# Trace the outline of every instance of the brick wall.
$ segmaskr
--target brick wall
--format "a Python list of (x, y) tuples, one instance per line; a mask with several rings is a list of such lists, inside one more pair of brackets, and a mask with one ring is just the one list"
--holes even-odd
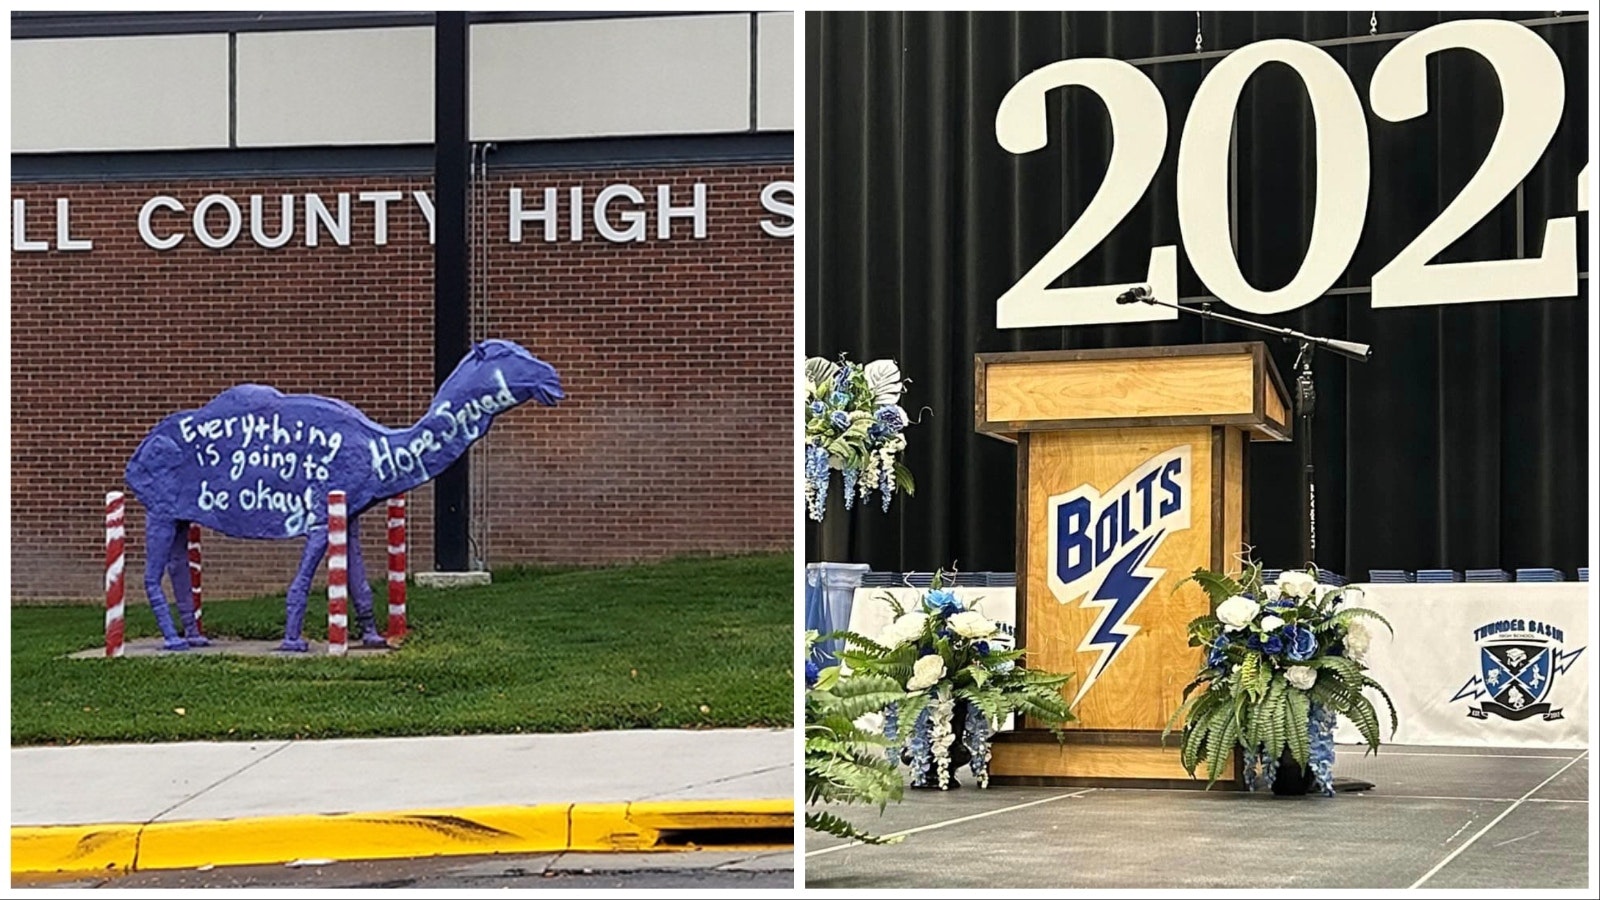
[[(490, 563), (608, 563), (690, 553), (771, 550), (792, 548), (793, 242), (763, 233), (760, 191), (770, 181), (792, 179), (788, 164), (496, 173), (487, 181), (487, 276), (481, 308), (490, 335), (515, 340), (560, 370), (569, 399), (553, 410), (530, 404), (503, 416), (471, 458), (486, 473)], [(430, 189), (431, 179), (391, 176), (14, 185), (13, 197), (28, 200), (27, 238), (54, 240), (55, 198), (70, 198), (72, 238), (93, 240), (93, 251), (12, 254), (12, 602), (101, 596), (104, 494), (119, 488), (126, 460), (151, 425), (172, 411), (198, 406), (232, 384), (251, 381), (346, 399), (383, 424), (408, 425), (425, 413), (432, 390), (432, 256), (426, 220), (409, 192)], [(241, 542), (207, 533), (207, 598), (282, 590), (293, 573), (301, 542)], [(157, 233), (187, 233), (175, 250), (154, 251), (140, 239), (136, 225), (142, 203), (159, 194), (174, 196), (189, 209), (209, 193), (227, 193), (244, 209), (242, 237), (225, 250), (209, 249), (195, 239), (186, 214), (157, 213)], [(582, 242), (566, 240), (568, 188), (582, 185), (590, 205), (601, 186), (630, 183), (645, 194), (650, 240), (611, 244), (587, 220)], [(352, 192), (352, 244), (304, 246), (302, 195), (317, 192), (331, 208), (338, 192)], [(546, 243), (537, 222), (526, 226), (522, 244), (507, 242), (510, 187), (522, 187), (528, 208), (542, 204), (546, 186), (561, 196), (561, 241)], [(671, 184), (673, 205), (689, 205), (696, 181), (708, 185), (707, 238), (695, 241), (689, 219), (673, 219), (671, 240), (656, 239), (655, 185)], [(250, 240), (250, 194), (264, 194), (268, 235), (278, 232), (278, 196), (296, 193), (297, 231), (286, 247), (268, 250)], [(431, 568), (431, 489), (411, 496), (412, 571)], [(129, 601), (143, 601), (143, 514), (137, 502), (129, 501)], [(375, 246), (373, 210), (353, 196), (361, 190), (401, 190), (407, 199), (389, 204), (387, 246)], [(362, 525), (369, 566), (382, 566), (383, 517), (369, 514)], [(215, 207), (206, 221), (214, 234), (225, 232), (226, 212)]]

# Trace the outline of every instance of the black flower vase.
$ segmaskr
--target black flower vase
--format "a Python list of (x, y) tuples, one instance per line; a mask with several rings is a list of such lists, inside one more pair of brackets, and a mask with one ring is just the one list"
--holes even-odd
[[(971, 754), (964, 742), (965, 725), (967, 714), (968, 701), (958, 699), (954, 706), (951, 725), (953, 738), (949, 751), (949, 781), (944, 789), (950, 790), (959, 788), (960, 784), (956, 777), (956, 772), (971, 762)], [(921, 789), (940, 790), (937, 758), (931, 758), (924, 773), (921, 785), (912, 784), (912, 788)], [(911, 752), (907, 750), (902, 753), (902, 760), (908, 764), (912, 763)]]
[(1289, 750), (1285, 749), (1281, 755), (1272, 785), (1272, 794), (1279, 796), (1302, 796), (1309, 793), (1313, 780), (1308, 767), (1304, 767), (1296, 761)]

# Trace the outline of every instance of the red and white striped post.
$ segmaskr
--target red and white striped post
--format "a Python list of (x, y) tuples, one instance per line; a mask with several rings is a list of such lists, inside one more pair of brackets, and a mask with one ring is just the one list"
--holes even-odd
[(406, 605), (406, 505), (405, 494), (388, 499), (387, 508), (388, 551), (388, 621), (386, 637), (392, 641), (403, 640), (407, 632)]
[(106, 572), (105, 581), (106, 599), (105, 636), (107, 657), (120, 657), (124, 655), (125, 613), (124, 595), (125, 585), (125, 520), (124, 495), (120, 492), (109, 492), (106, 497), (105, 527), (106, 533)]
[(203, 636), (204, 632), (202, 617), (202, 575), (201, 530), (199, 523), (190, 523), (188, 535), (188, 562), (193, 614), (196, 631)]
[(348, 640), (347, 510), (345, 491), (331, 491), (328, 496), (328, 654), (338, 656), (346, 655)]

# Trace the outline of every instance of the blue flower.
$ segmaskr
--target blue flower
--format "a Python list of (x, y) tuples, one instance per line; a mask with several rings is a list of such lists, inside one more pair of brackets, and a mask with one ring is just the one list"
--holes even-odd
[(1308, 660), (1314, 655), (1317, 648), (1317, 642), (1311, 629), (1306, 627), (1291, 625), (1283, 629), (1283, 635), (1288, 644), (1287, 656), (1290, 660), (1298, 662)]
[(1274, 633), (1263, 641), (1261, 646), (1263, 651), (1270, 655), (1275, 655), (1281, 653), (1284, 648), (1284, 641), (1278, 633)]
[(847, 392), (841, 391), (836, 391), (831, 395), (830, 402), (837, 407), (843, 407), (849, 402), (850, 398)]
[(1295, 607), (1296, 603), (1292, 598), (1284, 597), (1280, 596), (1278, 599), (1270, 601), (1266, 604), (1266, 608), (1271, 609), (1286, 609)]
[(816, 662), (808, 659), (805, 664), (805, 670), (806, 686), (809, 688), (815, 686), (820, 675), (820, 668)]
[(869, 426), (867, 433), (869, 440), (873, 442), (881, 441), (885, 437), (892, 433), (881, 424), (875, 422)]
[(1224, 650), (1232, 643), (1226, 635), (1219, 635), (1213, 643), (1207, 657), (1206, 664), (1208, 668), (1220, 668), (1224, 666), (1227, 660)]
[(898, 432), (904, 429), (908, 423), (908, 418), (904, 410), (897, 405), (885, 405), (877, 408), (875, 415), (876, 421), (891, 432)]
[(843, 410), (836, 410), (829, 419), (833, 426), (841, 430), (847, 429), (850, 424), (850, 417), (849, 413)]
[(809, 405), (809, 409), (812, 414), (818, 416), (822, 415), (826, 410), (826, 405), (820, 400), (818, 401), (814, 401)]
[(989, 644), (985, 641), (978, 641), (973, 644), (973, 649), (981, 656), (987, 656), (989, 652)]
[(1251, 633), (1245, 642), (1248, 649), (1258, 651), (1262, 650), (1263, 645), (1261, 639), (1257, 634)]
[(925, 605), (929, 612), (942, 617), (951, 615), (964, 611), (964, 607), (951, 591), (942, 590), (930, 590), (925, 599)]

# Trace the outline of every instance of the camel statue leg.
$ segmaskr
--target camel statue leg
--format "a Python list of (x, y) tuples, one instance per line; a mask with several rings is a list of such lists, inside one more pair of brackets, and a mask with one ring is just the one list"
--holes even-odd
[(351, 517), (347, 538), (347, 561), (349, 585), (356, 615), (356, 623), (361, 633), (362, 645), (368, 647), (387, 647), (386, 640), (376, 631), (373, 604), (373, 592), (365, 573), (360, 546), (360, 536), (359, 517)]
[(176, 528), (177, 537), (172, 544), (167, 569), (184, 636), (189, 646), (196, 647), (209, 646), (210, 641), (201, 634), (194, 615), (192, 585), (192, 578), (189, 565), (187, 547), (188, 523), (178, 522)]
[(189, 642), (179, 634), (173, 622), (167, 599), (161, 586), (165, 567), (172, 556), (173, 546), (178, 533), (178, 527), (176, 522), (151, 518), (146, 521), (146, 550), (145, 583), (146, 594), (162, 634), (164, 648), (168, 650), (185, 650), (189, 648)]
[(283, 651), (304, 652), (309, 651), (309, 643), (301, 637), (311, 583), (325, 553), (328, 543), (326, 527), (309, 532), (299, 569), (287, 592), (285, 637), (278, 649)]

